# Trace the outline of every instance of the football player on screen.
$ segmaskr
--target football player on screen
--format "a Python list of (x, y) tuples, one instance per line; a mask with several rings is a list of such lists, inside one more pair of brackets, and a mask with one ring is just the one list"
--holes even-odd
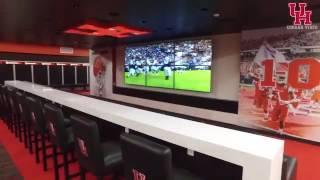
[(169, 80), (172, 75), (171, 63), (169, 59), (169, 57), (166, 57), (164, 61), (163, 70), (164, 70), (165, 80)]

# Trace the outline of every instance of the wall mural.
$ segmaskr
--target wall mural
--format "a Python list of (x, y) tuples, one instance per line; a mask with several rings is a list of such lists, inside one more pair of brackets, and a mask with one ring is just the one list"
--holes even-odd
[(291, 30), (285, 27), (267, 29), (242, 31), (242, 40), (240, 69), (240, 89), (239, 112), (240, 118), (263, 128), (316, 141), (320, 141), (320, 43), (320, 30)]
[(96, 56), (93, 56), (93, 61), (91, 61), (92, 63), (94, 79), (93, 94), (93, 95), (101, 97), (105, 97), (106, 92), (105, 91), (106, 65), (106, 60), (100, 55)]

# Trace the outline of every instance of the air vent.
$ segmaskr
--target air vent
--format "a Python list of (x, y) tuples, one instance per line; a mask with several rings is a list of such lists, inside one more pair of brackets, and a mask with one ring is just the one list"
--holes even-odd
[(69, 47), (60, 47), (60, 53), (63, 54), (74, 54), (74, 49)]

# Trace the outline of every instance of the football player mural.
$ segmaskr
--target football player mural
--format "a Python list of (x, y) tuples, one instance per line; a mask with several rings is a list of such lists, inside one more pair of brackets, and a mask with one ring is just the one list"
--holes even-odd
[(105, 95), (105, 87), (104, 89), (105, 83), (106, 65), (105, 59), (102, 56), (98, 55), (100, 56), (96, 56), (93, 61), (93, 73), (95, 81), (94, 89), (93, 94), (97, 96), (102, 97)]
[(285, 27), (275, 28), (256, 30), (250, 30), (242, 32), (241, 66), (240, 75), (241, 82), (239, 108), (239, 113), (241, 120), (247, 121), (259, 127), (281, 133), (300, 137), (316, 141), (320, 141), (320, 30), (316, 29), (310, 30), (292, 30)]

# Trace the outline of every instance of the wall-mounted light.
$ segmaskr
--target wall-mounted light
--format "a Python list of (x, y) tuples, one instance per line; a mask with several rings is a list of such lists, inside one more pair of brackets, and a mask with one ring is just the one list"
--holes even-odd
[(26, 62), (23, 64), (28, 65), (37, 65), (39, 63), (31, 62)]
[(27, 61), (21, 62), (23, 61), (14, 61), (0, 60), (0, 64), (12, 64), (10, 65), (17, 64), (32, 65), (36, 65), (51, 66), (55, 66), (53, 65), (60, 66), (88, 66), (91, 64), (87, 63), (76, 63), (60, 62), (41, 62)]
[(41, 63), (41, 65), (47, 65), (45, 66), (55, 65), (52, 63)]
[(22, 62), (12, 61), (6, 61), (6, 64), (24, 64)]
[(55, 65), (62, 66), (66, 66), (68, 64), (62, 63), (58, 63)]

